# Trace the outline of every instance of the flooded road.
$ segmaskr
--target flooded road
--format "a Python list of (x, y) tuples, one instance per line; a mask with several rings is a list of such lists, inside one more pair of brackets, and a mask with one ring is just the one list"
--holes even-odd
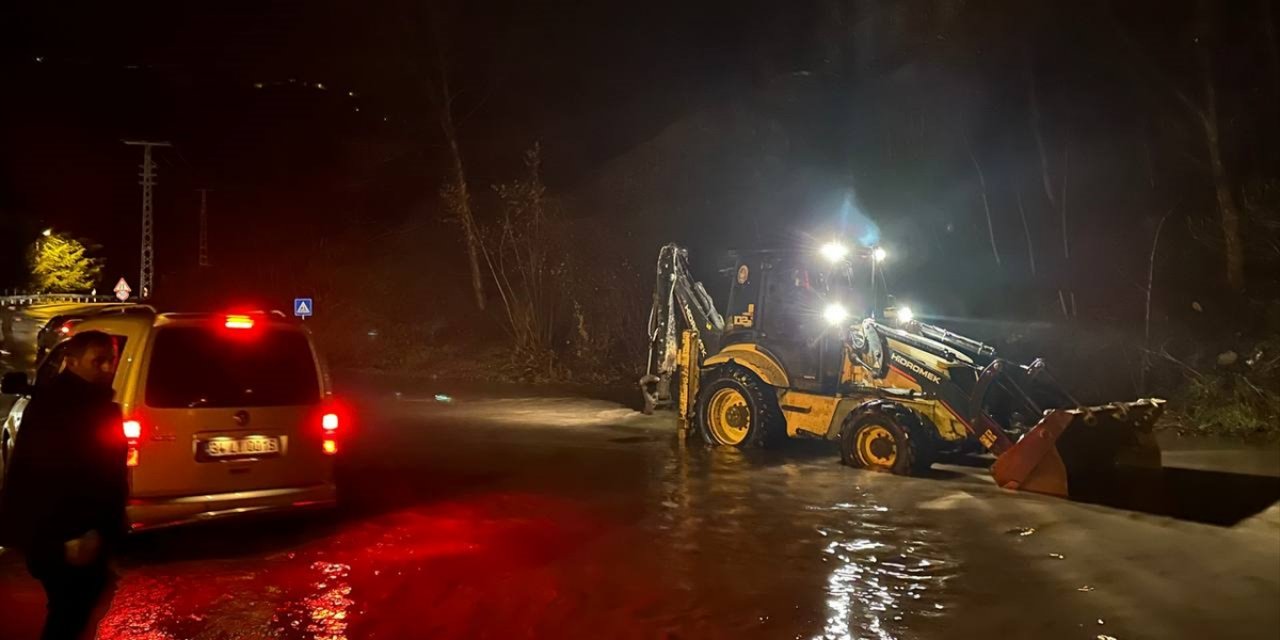
[[(118, 593), (100, 631), (103, 639), (610, 638), (1121, 638), (1276, 638), (1280, 622), (1280, 521), (1244, 513), (1228, 527), (997, 490), (980, 467), (943, 467), (930, 479), (899, 478), (847, 469), (825, 443), (798, 442), (773, 453), (714, 449), (676, 437), (671, 417), (645, 417), (617, 403), (585, 399), (496, 397), (480, 393), (445, 395), (360, 391), (356, 442), (341, 462), (342, 507), (335, 512), (154, 532), (133, 537), (121, 559)], [(0, 556), (0, 639), (35, 637), (43, 595), (12, 557)]]

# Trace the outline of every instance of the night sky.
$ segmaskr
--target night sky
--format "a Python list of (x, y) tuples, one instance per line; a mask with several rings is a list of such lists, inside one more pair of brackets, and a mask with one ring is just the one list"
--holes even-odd
[[(371, 265), (364, 257), (386, 251), (419, 251), (428, 258), (417, 269), (456, 278), (456, 228), (440, 221), (438, 190), (447, 161), (425, 80), (435, 72), (437, 34), (443, 34), (456, 90), (463, 151), (484, 219), (488, 186), (519, 174), (521, 151), (540, 141), (547, 183), (575, 217), (614, 230), (627, 256), (644, 261), (667, 238), (713, 253), (734, 246), (810, 241), (823, 234), (874, 235), (898, 254), (896, 285), (947, 313), (1034, 314), (1056, 303), (1058, 290), (1080, 290), (1102, 318), (1134, 318), (1151, 235), (1159, 217), (1175, 210), (1170, 249), (1195, 259), (1170, 266), (1181, 304), (1220, 289), (1214, 244), (1197, 231), (1213, 225), (1213, 191), (1203, 172), (1203, 145), (1167, 90), (1174, 86), (1197, 96), (1192, 1), (1127, 3), (891, 2), (417, 3), (397, 2), (24, 3), (4, 9), (1, 207), (6, 238), (3, 282), (16, 287), (25, 279), (15, 251), (47, 225), (98, 242), (111, 279), (136, 276), (139, 151), (119, 143), (125, 137), (173, 141), (174, 149), (158, 151), (157, 254), (160, 282), (179, 287), (195, 264), (197, 188), (210, 187), (211, 249), (224, 288), (294, 268), (317, 253), (378, 280), (404, 276), (405, 266)], [(1267, 2), (1240, 2), (1216, 13), (1213, 49), (1227, 159), (1238, 186), (1273, 174), (1274, 159), (1259, 141), (1274, 134), (1274, 86), (1260, 14)], [(1052, 181), (1069, 178), (1075, 258), (1063, 257), (1057, 216), (1041, 190), (1040, 167), (1028, 124), (1027, 68), (1034, 69)], [(984, 173), (993, 220), (987, 229), (975, 161)], [(1010, 287), (1036, 295), (1004, 308)], [(1033, 277), (1025, 248), (1028, 236), (1040, 255)], [(1136, 58), (1117, 34), (1124, 33), (1144, 52)], [(1015, 204), (1020, 197), (1031, 222), (1024, 229)], [(315, 289), (318, 284), (294, 278), (286, 286)], [(999, 244), (1001, 264), (994, 263), (989, 235)]]
[[(113, 265), (131, 259), (122, 246), (136, 234), (138, 152), (118, 143), (127, 137), (171, 140), (177, 148), (161, 154), (157, 224), (166, 241), (194, 215), (195, 187), (212, 187), (214, 207), (269, 209), (314, 220), (314, 206), (381, 180), (435, 182), (437, 137), (420, 77), (433, 63), (428, 10), (410, 3), (375, 3), (369, 8), (341, 2), (215, 2), (207, 3), (138, 3), (126, 9), (94, 3), (11, 7), (5, 20), (4, 213), (103, 242)], [(457, 57), (459, 100), (470, 115), (461, 125), (477, 181), (492, 181), (536, 138), (550, 149), (552, 180), (572, 180), (587, 167), (628, 147), (688, 107), (693, 89), (729, 80), (747, 32), (719, 8), (708, 5), (669, 19), (671, 7), (532, 9), (521, 3), (468, 3), (467, 11), (450, 14), (450, 44)], [(404, 203), (368, 207), (356, 214), (388, 223), (406, 215)]]

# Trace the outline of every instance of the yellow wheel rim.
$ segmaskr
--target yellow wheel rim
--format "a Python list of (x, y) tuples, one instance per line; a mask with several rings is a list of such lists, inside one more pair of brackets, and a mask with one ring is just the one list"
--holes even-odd
[(721, 444), (737, 446), (745, 440), (751, 427), (751, 410), (744, 395), (735, 388), (724, 388), (715, 391), (707, 405), (708, 411), (707, 417), (709, 430), (716, 441)]
[(871, 425), (860, 430), (857, 436), (856, 449), (864, 462), (870, 466), (890, 468), (895, 464), (897, 457), (897, 445), (895, 437), (886, 427), (879, 425)]

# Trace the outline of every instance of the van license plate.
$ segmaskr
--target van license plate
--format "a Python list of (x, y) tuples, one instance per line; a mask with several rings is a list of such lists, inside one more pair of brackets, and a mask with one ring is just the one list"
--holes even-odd
[(279, 437), (254, 436), (241, 438), (217, 438), (200, 441), (197, 453), (197, 459), (202, 461), (252, 457), (253, 458), (278, 456), (281, 450)]

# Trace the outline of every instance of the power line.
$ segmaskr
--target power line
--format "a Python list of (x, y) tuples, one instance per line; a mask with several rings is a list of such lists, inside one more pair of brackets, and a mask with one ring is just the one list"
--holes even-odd
[(141, 165), (142, 207), (141, 253), (139, 285), (140, 299), (144, 300), (149, 299), (154, 292), (153, 210), (152, 188), (155, 184), (155, 164), (152, 160), (152, 147), (170, 147), (171, 143), (134, 140), (124, 140), (125, 145), (143, 147), (143, 161)]

